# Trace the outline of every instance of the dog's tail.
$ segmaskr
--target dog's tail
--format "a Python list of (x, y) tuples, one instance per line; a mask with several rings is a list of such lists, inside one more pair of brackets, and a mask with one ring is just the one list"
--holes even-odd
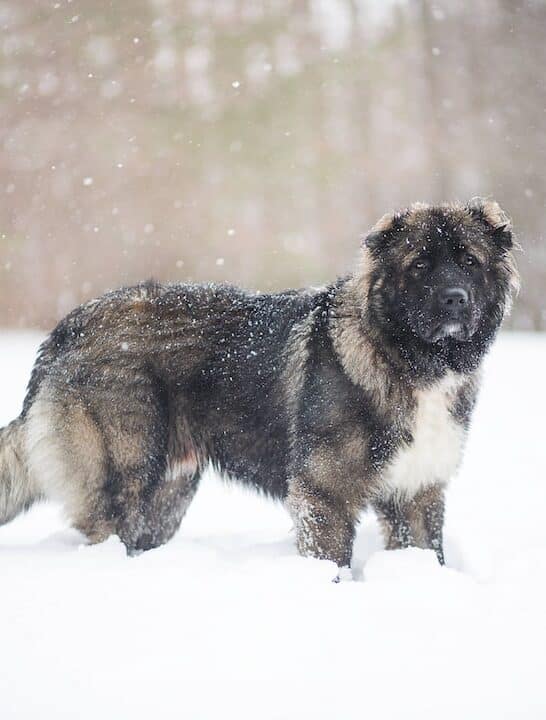
[(28, 509), (36, 500), (40, 499), (40, 493), (31, 481), (28, 473), (23, 436), (23, 420), (19, 418), (0, 430), (0, 525), (7, 523), (20, 513)]

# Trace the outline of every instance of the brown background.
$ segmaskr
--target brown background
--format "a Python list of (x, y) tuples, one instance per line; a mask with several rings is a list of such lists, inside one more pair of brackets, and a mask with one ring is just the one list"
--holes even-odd
[(386, 210), (418, 200), (465, 199), (476, 194), (495, 196), (513, 216), (523, 250), (518, 257), (525, 285), (510, 323), (520, 329), (544, 329), (546, 142), (546, 2), (487, 0), (464, 2), (314, 0), (0, 0), (0, 325), (48, 327), (74, 305), (110, 288), (150, 277), (167, 280), (227, 280), (263, 290), (320, 283), (350, 268), (362, 233)]

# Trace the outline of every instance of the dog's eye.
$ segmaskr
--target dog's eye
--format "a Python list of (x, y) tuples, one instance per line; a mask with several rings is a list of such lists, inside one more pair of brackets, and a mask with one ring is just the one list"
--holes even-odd
[(465, 253), (463, 257), (463, 261), (465, 265), (469, 266), (473, 266), (477, 264), (477, 260), (476, 259), (473, 255), (469, 253)]
[(415, 260), (412, 265), (412, 269), (416, 271), (420, 272), (428, 268), (430, 264), (428, 260), (421, 258), (416, 260)]

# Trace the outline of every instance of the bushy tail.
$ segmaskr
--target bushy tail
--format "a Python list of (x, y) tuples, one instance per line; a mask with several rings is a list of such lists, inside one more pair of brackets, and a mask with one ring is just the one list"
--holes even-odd
[(7, 523), (20, 513), (27, 509), (39, 498), (40, 494), (31, 482), (28, 474), (23, 439), (23, 421), (19, 418), (0, 430), (0, 525)]

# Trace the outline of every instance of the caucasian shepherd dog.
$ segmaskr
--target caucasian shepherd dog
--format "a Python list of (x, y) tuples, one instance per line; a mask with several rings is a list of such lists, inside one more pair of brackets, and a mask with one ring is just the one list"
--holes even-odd
[(342, 569), (350, 564), (355, 528), (362, 510), (371, 506), (381, 519), (388, 549), (412, 545), (433, 549), (443, 563), (442, 534), (445, 487), (459, 463), (479, 384), (480, 364), (500, 325), (517, 284), (510, 220), (494, 201), (474, 200), (468, 204), (422, 205), (384, 216), (366, 237), (356, 271), (325, 288), (267, 294), (249, 293), (229, 286), (145, 284), (113, 292), (79, 307), (62, 320), (40, 348), (20, 417), (0, 432), (0, 522), (7, 522), (40, 498), (60, 499), (72, 524), (94, 544), (116, 532), (131, 554), (164, 544), (176, 531), (196, 491), (202, 471), (210, 462), (226, 476), (236, 478), (286, 503), (295, 523), (299, 553), (333, 561)]

